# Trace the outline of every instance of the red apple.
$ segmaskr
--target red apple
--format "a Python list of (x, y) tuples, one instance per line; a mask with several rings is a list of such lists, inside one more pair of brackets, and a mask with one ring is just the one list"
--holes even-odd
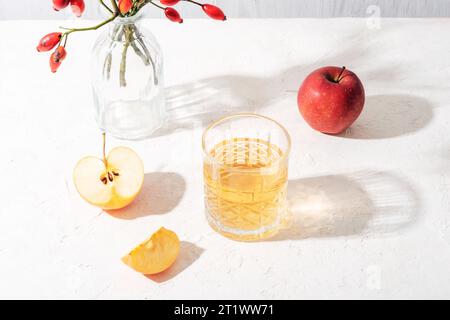
[(362, 112), (365, 101), (365, 93), (363, 85), (357, 75), (344, 67), (335, 67), (331, 66), (321, 68), (310, 74), (304, 81), (300, 88), (298, 96), (298, 105), (300, 112), (307, 123), (314, 129), (323, 133), (332, 134), (337, 134), (342, 132), (352, 125)]

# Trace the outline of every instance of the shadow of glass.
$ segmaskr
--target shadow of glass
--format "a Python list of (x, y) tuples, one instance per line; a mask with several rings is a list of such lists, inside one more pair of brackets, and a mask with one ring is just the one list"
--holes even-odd
[(153, 172), (145, 174), (144, 183), (141, 192), (133, 203), (124, 209), (107, 211), (107, 213), (116, 218), (129, 220), (151, 215), (162, 214), (172, 211), (181, 201), (185, 192), (186, 187), (186, 183), (183, 177), (177, 173), (169, 172)]
[(156, 282), (161, 283), (165, 282), (175, 277), (194, 263), (204, 253), (204, 249), (190, 242), (182, 241), (180, 244), (180, 254), (176, 261), (170, 268), (163, 272), (155, 275), (144, 275), (149, 279)]
[(164, 136), (172, 133), (177, 130), (184, 129), (190, 130), (199, 127), (207, 125), (222, 117), (235, 113), (244, 112), (254, 112), (258, 109), (254, 106), (261, 100), (254, 97), (262, 98), (258, 92), (261, 84), (262, 79), (249, 77), (235, 76), (224, 76), (222, 77), (208, 78), (195, 82), (171, 87), (166, 90), (166, 122), (164, 126), (153, 134), (154, 137)]
[(433, 110), (428, 101), (422, 98), (409, 95), (379, 95), (367, 97), (364, 109), (358, 120), (348, 129), (339, 136), (354, 139), (383, 139), (396, 137), (413, 133), (420, 130), (428, 125), (433, 117)]
[(309, 238), (320, 238), (325, 237), (329, 238), (362, 235), (370, 235), (377, 236), (388, 235), (399, 231), (415, 222), (420, 210), (420, 202), (417, 194), (408, 182), (390, 173), (384, 172), (358, 172), (350, 175), (334, 175), (294, 180), (289, 182), (288, 201), (292, 216), (292, 224), (290, 228), (282, 231), (273, 240), (293, 240)]

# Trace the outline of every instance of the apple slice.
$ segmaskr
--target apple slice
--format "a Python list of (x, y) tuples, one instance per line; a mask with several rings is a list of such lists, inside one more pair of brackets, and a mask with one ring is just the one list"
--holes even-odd
[(74, 183), (78, 192), (82, 198), (91, 204), (106, 210), (114, 210), (123, 208), (130, 204), (137, 196), (142, 188), (144, 179), (144, 170), (143, 163), (139, 156), (132, 150), (126, 147), (117, 147), (110, 151), (109, 155), (103, 159), (91, 156), (87, 156), (79, 161), (74, 170), (73, 177)]
[(152, 235), (149, 239), (143, 242), (130, 252), (129, 254), (122, 258), (122, 261), (137, 272), (148, 275), (156, 274), (164, 271), (170, 267), (175, 261), (179, 254), (180, 246), (180, 242), (178, 236), (174, 232), (161, 227), (157, 232)]

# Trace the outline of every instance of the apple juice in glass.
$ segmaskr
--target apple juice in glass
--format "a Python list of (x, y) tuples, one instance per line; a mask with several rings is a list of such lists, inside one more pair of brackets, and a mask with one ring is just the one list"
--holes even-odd
[(266, 117), (253, 114), (239, 114), (224, 118), (211, 125), (205, 132), (203, 136), (204, 164), (205, 202), (207, 212), (207, 219), (212, 228), (225, 236), (235, 240), (246, 241), (253, 241), (265, 239), (276, 235), (287, 219), (287, 199), (288, 159), (290, 148), (290, 137), (286, 130), (279, 124), (273, 120)]

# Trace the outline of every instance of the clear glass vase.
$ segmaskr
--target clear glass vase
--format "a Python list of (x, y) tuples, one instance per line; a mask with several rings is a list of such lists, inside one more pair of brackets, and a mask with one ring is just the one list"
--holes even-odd
[(101, 130), (105, 131), (117, 138), (133, 140), (147, 138), (165, 123), (165, 104), (163, 70), (163, 59), (160, 47), (155, 37), (138, 23), (139, 16), (125, 18), (118, 18), (111, 24), (110, 28), (100, 35), (94, 47), (92, 56), (93, 72), (92, 82), (95, 108), (97, 122)]

